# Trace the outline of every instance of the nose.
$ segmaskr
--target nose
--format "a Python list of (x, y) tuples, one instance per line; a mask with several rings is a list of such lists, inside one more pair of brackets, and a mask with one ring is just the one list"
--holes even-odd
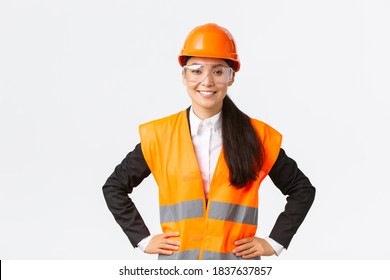
[(209, 86), (215, 85), (214, 84), (214, 83), (213, 79), (211, 75), (211, 73), (207, 73), (207, 74), (203, 80), (202, 83), (202, 85)]

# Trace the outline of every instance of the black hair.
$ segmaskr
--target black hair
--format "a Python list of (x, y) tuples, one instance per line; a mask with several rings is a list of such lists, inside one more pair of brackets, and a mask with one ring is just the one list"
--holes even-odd
[[(222, 115), (222, 137), (225, 160), (228, 166), (230, 183), (238, 188), (242, 188), (252, 181), (256, 180), (263, 164), (263, 159), (264, 155), (263, 150), (263, 146), (259, 137), (251, 123), (250, 118), (237, 107), (227, 94), (223, 100)], [(227, 59), (223, 59), (229, 66), (234, 69), (234, 65), (232, 61)], [(184, 64), (186, 64), (190, 57), (184, 57)]]
[(238, 188), (242, 188), (252, 181), (256, 180), (263, 164), (263, 147), (259, 137), (251, 123), (250, 119), (246, 114), (239, 110), (237, 106), (233, 102), (227, 94), (223, 101), (222, 114), (222, 136), (225, 160), (228, 166), (231, 184)]

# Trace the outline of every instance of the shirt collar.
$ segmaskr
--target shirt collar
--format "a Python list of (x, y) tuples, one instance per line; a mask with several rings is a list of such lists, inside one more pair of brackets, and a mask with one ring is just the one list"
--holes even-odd
[(197, 117), (193, 111), (192, 106), (190, 109), (190, 117), (189, 115), (191, 131), (191, 136), (197, 135), (200, 128), (204, 126), (207, 126), (213, 129), (213, 131), (217, 131), (221, 129), (222, 125), (222, 111), (221, 111), (215, 115), (207, 119), (203, 120), (201, 120), (198, 116)]

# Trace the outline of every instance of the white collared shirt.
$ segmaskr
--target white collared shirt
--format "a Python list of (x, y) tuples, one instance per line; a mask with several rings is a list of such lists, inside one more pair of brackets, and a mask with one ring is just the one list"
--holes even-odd
[(191, 136), (196, 156), (201, 174), (202, 178), (205, 196), (208, 200), (208, 195), (215, 168), (222, 148), (222, 125), (221, 112), (208, 119), (202, 120), (196, 116), (191, 107), (189, 119), (190, 117)]

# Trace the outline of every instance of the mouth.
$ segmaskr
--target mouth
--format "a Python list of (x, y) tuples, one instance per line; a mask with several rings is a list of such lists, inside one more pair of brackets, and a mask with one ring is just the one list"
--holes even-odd
[(198, 90), (198, 93), (203, 97), (209, 97), (215, 94), (217, 92), (215, 91), (202, 91)]

